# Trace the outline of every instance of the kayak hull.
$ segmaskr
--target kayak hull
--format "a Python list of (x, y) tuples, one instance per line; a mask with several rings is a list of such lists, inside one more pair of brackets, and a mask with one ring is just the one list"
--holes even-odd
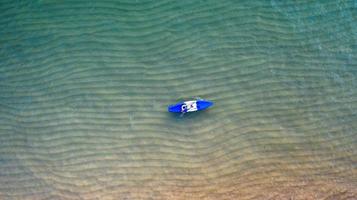
[[(190, 102), (195, 102), (196, 105), (195, 105), (197, 109), (193, 110), (196, 111), (205, 110), (213, 105), (213, 102), (206, 100), (196, 100), (194, 101), (187, 101)], [(173, 105), (169, 105), (168, 107), (168, 111), (170, 112), (177, 113), (187, 112), (182, 110), (182, 107), (186, 105), (188, 103), (186, 102), (181, 102)], [(187, 111), (189, 112), (193, 112), (191, 111)]]

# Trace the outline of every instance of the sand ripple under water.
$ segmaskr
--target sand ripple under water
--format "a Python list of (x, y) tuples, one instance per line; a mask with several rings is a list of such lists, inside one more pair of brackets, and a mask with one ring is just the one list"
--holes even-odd
[[(0, 199), (186, 199), (325, 199), (357, 199), (357, 45), (356, 1), (349, 0), (325, 1), (260, 1), (256, 0), (228, 1), (153, 1), (108, 0), (93, 2), (85, 0), (63, 1), (17, 1), (3, 0), (0, 4)], [(179, 117), (166, 112), (166, 105), (197, 96), (215, 101), (215, 106), (207, 111)]]

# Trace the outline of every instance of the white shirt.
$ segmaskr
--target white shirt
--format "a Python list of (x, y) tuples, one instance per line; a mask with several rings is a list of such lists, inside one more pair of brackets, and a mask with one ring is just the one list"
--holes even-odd
[(183, 103), (187, 106), (187, 112), (192, 112), (197, 111), (197, 105), (196, 101), (187, 101)]

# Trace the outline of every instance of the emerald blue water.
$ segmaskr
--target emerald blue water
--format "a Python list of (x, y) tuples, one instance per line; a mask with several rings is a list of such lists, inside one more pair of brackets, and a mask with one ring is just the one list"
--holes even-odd
[[(82, 0), (66, 1), (4, 1), (0, 1), (0, 199), (354, 199), (357, 193), (357, 26), (357, 1), (349, 0), (325, 1), (261, 1), (255, 0), (225, 1), (155, 1), (151, 0), (139, 1), (86, 1)], [(167, 112), (167, 106), (183, 100), (189, 100), (197, 96), (214, 101), (215, 105), (206, 111), (179, 116)]]

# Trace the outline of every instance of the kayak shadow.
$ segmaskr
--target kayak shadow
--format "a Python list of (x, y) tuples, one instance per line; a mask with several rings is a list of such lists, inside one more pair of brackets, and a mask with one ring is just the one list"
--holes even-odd
[(180, 113), (168, 113), (171, 120), (174, 120), (180, 122), (186, 122), (194, 120), (201, 120), (205, 118), (205, 115), (209, 114), (209, 110), (202, 110), (204, 111), (192, 112), (186, 113), (183, 115)]

